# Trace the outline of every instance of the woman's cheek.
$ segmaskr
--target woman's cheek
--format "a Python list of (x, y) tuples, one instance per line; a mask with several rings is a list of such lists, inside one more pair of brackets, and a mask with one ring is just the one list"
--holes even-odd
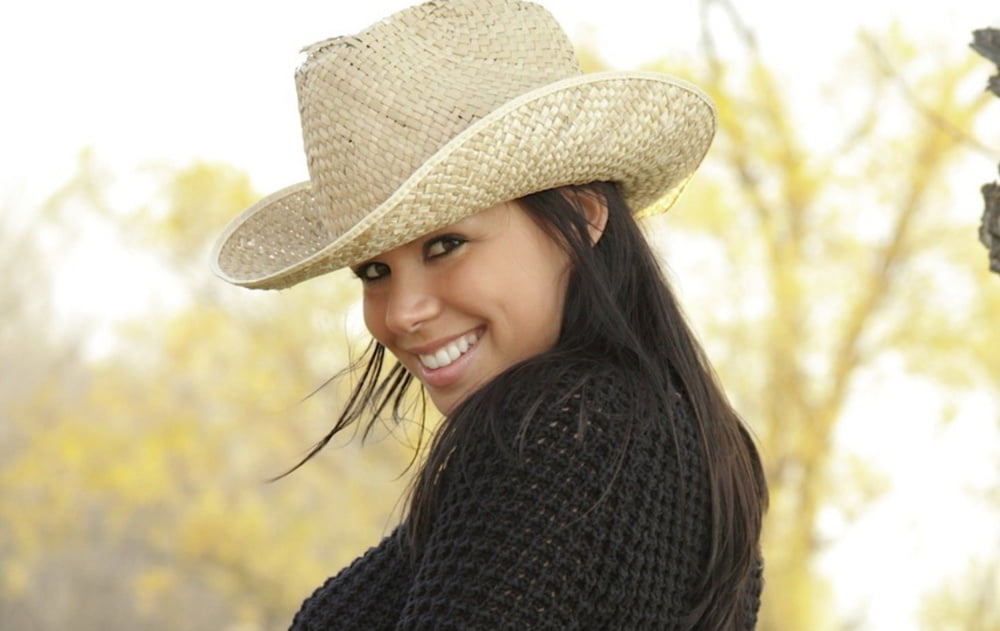
[(384, 302), (373, 292), (366, 289), (363, 299), (363, 317), (366, 327), (371, 335), (375, 337), (379, 342), (385, 344), (385, 329)]

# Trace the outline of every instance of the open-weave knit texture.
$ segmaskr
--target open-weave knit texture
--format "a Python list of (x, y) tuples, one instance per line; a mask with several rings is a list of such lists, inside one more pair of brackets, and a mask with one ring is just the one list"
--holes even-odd
[[(449, 466), (441, 481), (443, 494), (429, 538), (420, 555), (411, 561), (399, 529), (319, 588), (304, 604), (293, 620), (293, 630), (372, 629), (494, 630), (499, 629), (676, 629), (693, 602), (693, 587), (706, 563), (711, 522), (706, 467), (688, 405), (678, 398), (674, 415), (676, 442), (667, 416), (635, 422), (629, 432), (619, 413), (626, 398), (621, 379), (607, 374), (591, 393), (592, 423), (579, 435), (578, 398), (540, 410), (530, 424), (523, 453), (513, 456), (500, 452), (488, 432), (470, 446), (461, 474)], [(754, 629), (763, 579), (759, 570), (750, 578), (740, 629)], [(524, 403), (511, 393), (509, 436), (515, 436)]]

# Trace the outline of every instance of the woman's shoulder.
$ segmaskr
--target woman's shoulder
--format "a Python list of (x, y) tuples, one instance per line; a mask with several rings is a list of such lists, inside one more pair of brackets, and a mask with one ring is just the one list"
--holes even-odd
[(660, 422), (666, 411), (655, 403), (658, 398), (651, 383), (636, 371), (593, 359), (555, 356), (541, 361), (522, 364), (492, 384), (493, 390), (479, 403), (481, 414), (476, 415), (493, 436), (514, 438), (522, 449), (527, 444), (558, 444), (581, 443), (594, 448), (618, 444), (639, 425)]
[(495, 417), (495, 423), (502, 427), (493, 436), (506, 435), (518, 449), (539, 450), (549, 454), (557, 450), (572, 458), (589, 457), (596, 461), (620, 462), (627, 454), (631, 463), (638, 468), (653, 466), (699, 471), (703, 468), (703, 449), (693, 407), (681, 391), (659, 383), (636, 367), (622, 366), (607, 362), (574, 360), (550, 364), (541, 370), (525, 373), (522, 392), (505, 412)]
[(538, 412), (557, 413), (587, 407), (588, 411), (614, 414), (626, 411), (635, 405), (653, 386), (636, 371), (594, 358), (557, 355), (523, 364), (508, 372), (503, 381), (497, 384), (509, 394), (506, 400), (510, 407), (533, 408)]

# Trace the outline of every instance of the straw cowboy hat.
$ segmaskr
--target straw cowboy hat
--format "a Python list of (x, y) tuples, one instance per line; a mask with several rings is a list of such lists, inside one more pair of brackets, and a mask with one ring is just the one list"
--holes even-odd
[(214, 271), (227, 282), (254, 288), (284, 288), (311, 277), (363, 261), (496, 204), (545, 189), (597, 181), (615, 181), (635, 212), (666, 209), (706, 153), (716, 127), (715, 109), (708, 97), (687, 82), (658, 73), (624, 72), (582, 74), (571, 43), (552, 16), (540, 6), (519, 0), (437, 0), (403, 10), (352, 36), (329, 39), (305, 48), (306, 58), (295, 74), (310, 179), (265, 197), (233, 220), (217, 243), (212, 259)]

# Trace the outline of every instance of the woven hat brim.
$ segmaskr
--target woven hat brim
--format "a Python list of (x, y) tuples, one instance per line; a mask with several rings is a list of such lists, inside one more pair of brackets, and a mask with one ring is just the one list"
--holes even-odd
[(695, 86), (671, 76), (645, 72), (615, 72), (580, 75), (531, 91), (509, 102), (463, 130), (416, 170), (393, 194), (340, 236), (328, 235), (316, 217), (322, 214), (322, 204), (307, 181), (269, 195), (240, 214), (220, 237), (211, 260), (215, 273), (230, 283), (252, 288), (285, 288), (312, 277), (369, 259), (501, 202), (550, 188), (601, 181), (617, 181), (626, 200), (637, 213), (666, 210), (704, 157), (716, 130), (716, 117), (713, 102)]

